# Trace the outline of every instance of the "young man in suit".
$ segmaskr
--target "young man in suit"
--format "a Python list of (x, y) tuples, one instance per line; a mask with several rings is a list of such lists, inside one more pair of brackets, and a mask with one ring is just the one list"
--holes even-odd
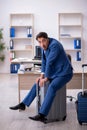
[(40, 32), (36, 37), (37, 42), (38, 40), (39, 45), (42, 49), (42, 61), (41, 76), (36, 79), (36, 83), (33, 86), (31, 90), (20, 104), (16, 105), (17, 106), (10, 107), (10, 109), (15, 110), (22, 109), (20, 110), (25, 110), (25, 106), (28, 106), (28, 108), (36, 96), (36, 85), (38, 82), (39, 80), (39, 86), (42, 87), (43, 87), (44, 83), (48, 81), (50, 81), (50, 82), (46, 95), (44, 99), (44, 101), (39, 111), (38, 115), (31, 117), (29, 117), (30, 119), (38, 121), (43, 121), (47, 118), (45, 118), (48, 114), (51, 107), (52, 103), (57, 91), (63, 87), (66, 83), (70, 81), (73, 75), (73, 69), (69, 60), (70, 59), (68, 59), (63, 47), (60, 42), (55, 39), (51, 38), (48, 37), (47, 33), (43, 32)]

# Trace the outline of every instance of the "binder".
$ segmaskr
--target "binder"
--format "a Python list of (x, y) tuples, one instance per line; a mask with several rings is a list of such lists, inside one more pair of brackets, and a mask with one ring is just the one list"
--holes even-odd
[(10, 37), (15, 37), (15, 29), (16, 28), (12, 27), (10, 29)]
[(32, 27), (31, 26), (27, 28), (27, 37), (32, 37)]
[(81, 39), (74, 39), (74, 49), (81, 49)]
[(77, 61), (81, 61), (81, 51), (77, 51)]
[(10, 73), (17, 73), (19, 68), (20, 68), (20, 64), (16, 63), (18, 64), (11, 64), (10, 67)]
[(11, 38), (10, 43), (10, 49), (14, 49), (14, 42)]

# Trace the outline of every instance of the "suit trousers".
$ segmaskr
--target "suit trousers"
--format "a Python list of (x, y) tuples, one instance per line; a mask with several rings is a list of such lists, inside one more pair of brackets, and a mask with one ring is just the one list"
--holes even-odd
[[(39, 111), (39, 113), (40, 113), (46, 116), (48, 115), (50, 109), (55, 96), (56, 96), (56, 92), (60, 89), (65, 85), (66, 85), (66, 83), (70, 81), (73, 75), (74, 74), (67, 74), (69, 75), (58, 77), (57, 77), (51, 80), (49, 86), (47, 90), (47, 92), (42, 105)], [(36, 96), (36, 85), (35, 83), (32, 87), (32, 88), (22, 102), (27, 106), (31, 106), (30, 105)]]

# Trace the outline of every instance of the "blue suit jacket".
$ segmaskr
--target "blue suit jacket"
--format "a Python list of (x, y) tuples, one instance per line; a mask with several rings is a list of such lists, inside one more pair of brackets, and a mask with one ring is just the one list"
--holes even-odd
[(41, 71), (45, 73), (45, 77), (50, 78), (48, 79), (52, 79), (58, 76), (63, 76), (73, 73), (73, 69), (69, 60), (67, 57), (63, 47), (61, 43), (58, 41), (52, 38), (49, 38), (49, 45), (46, 51), (42, 50), (42, 67)]

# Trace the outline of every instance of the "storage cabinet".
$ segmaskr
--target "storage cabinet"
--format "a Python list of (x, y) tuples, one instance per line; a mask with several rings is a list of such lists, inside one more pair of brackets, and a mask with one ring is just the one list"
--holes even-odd
[(34, 56), (34, 33), (33, 35), (34, 31), (34, 18), (33, 14), (10, 14), (10, 39), (9, 44), (10, 48), (9, 46), (10, 50), (10, 61), (11, 61), (16, 58), (28, 58), (32, 59)]
[(67, 53), (71, 55), (72, 64), (75, 72), (77, 72), (81, 71), (82, 67), (81, 69), (81, 65), (83, 60), (83, 55), (82, 50), (83, 46), (82, 39), (82, 14), (80, 13), (59, 13), (58, 16), (58, 24), (59, 36), (59, 40), (62, 44), (66, 52)]

